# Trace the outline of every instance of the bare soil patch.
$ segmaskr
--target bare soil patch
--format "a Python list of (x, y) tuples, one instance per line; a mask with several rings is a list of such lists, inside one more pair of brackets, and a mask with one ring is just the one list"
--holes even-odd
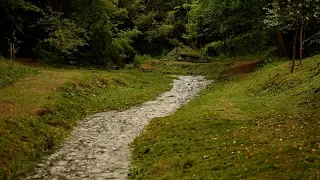
[(18, 58), (16, 59), (15, 60), (15, 61), (27, 66), (34, 67), (38, 66), (39, 64), (39, 59), (27, 58)]
[(8, 117), (12, 117), (16, 115), (17, 114), (17, 110), (18, 112), (20, 111), (22, 107), (17, 103), (15, 103), (13, 102), (0, 100), (0, 114), (2, 115), (6, 114)]
[(240, 77), (246, 77), (252, 72), (253, 72), (256, 67), (264, 62), (263, 60), (256, 60), (252, 61), (244, 61), (236, 62), (230, 69), (226, 70), (220, 78), (223, 79), (229, 79), (231, 77), (235, 75), (240, 75)]
[(48, 70), (44, 70), (35, 76), (27, 77), (17, 80), (17, 82), (2, 89), (0, 89), (0, 110), (1, 116), (13, 118), (19, 117), (34, 116), (38, 115), (37, 111), (42, 108), (50, 95), (55, 92), (57, 88), (63, 85), (64, 83), (69, 82), (77, 81), (78, 78), (82, 76), (81, 71), (76, 70), (70, 71), (60, 71)]

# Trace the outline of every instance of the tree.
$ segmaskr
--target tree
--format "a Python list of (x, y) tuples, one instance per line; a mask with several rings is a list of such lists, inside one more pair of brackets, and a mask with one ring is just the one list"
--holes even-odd
[(264, 9), (267, 10), (266, 17), (264, 21), (269, 27), (280, 29), (281, 31), (285, 32), (294, 30), (295, 34), (293, 42), (293, 51), (292, 60), (291, 73), (294, 72), (297, 48), (297, 42), (300, 30), (300, 65), (303, 58), (303, 49), (305, 41), (303, 36), (305, 27), (308, 23), (311, 18), (318, 18), (318, 15), (320, 7), (320, 2), (317, 0), (316, 1), (308, 0), (303, 1), (299, 0), (290, 1), (284, 0), (278, 0), (268, 5), (270, 6)]
[(48, 33), (48, 38), (46, 38), (42, 41), (44, 46), (48, 48), (47, 50), (41, 51), (39, 55), (44, 59), (56, 60), (65, 61), (69, 61), (69, 63), (75, 62), (76, 54), (79, 53), (79, 48), (87, 45), (86, 41), (87, 39), (86, 32), (84, 28), (78, 27), (76, 23), (69, 19), (62, 17), (62, 13), (54, 12), (50, 10), (44, 14), (44, 17), (39, 20), (38, 24), (43, 27), (44, 31)]
[[(136, 39), (135, 44), (136, 49), (141, 53), (148, 51), (148, 54), (158, 55), (162, 52), (171, 50), (174, 47), (180, 44), (181, 41), (183, 41), (182, 34), (185, 33), (185, 25), (187, 21), (187, 11), (183, 8), (183, 4), (189, 3), (191, 0), (177, 0), (173, 1), (157, 0), (149, 0), (139, 3), (143, 6), (140, 6), (140, 14), (135, 21), (135, 25), (137, 26), (138, 30), (142, 32), (140, 36)], [(144, 43), (143, 47), (139, 46)]]
[(198, 46), (198, 47), (209, 42), (216, 41), (222, 41), (223, 45), (223, 53), (226, 54), (229, 52), (234, 53), (232, 49), (228, 49), (227, 44), (228, 40), (236, 38), (237, 36), (249, 33), (254, 34), (253, 31), (260, 31), (261, 27), (261, 20), (264, 15), (262, 8), (268, 3), (268, 0), (245, 0), (237, 0), (233, 1), (229, 0), (204, 0), (200, 1), (193, 1), (193, 3), (189, 5), (188, 22), (186, 26), (187, 32), (183, 37), (190, 41), (192, 47)]
[(41, 12), (41, 9), (29, 2), (23, 0), (19, 0), (11, 1), (13, 0), (10, 0), (6, 1), (0, 1), (0, 54), (7, 54), (8, 50), (8, 46), (6, 45), (10, 42), (11, 43), (22, 43), (20, 39), (18, 39), (18, 37), (24, 34), (26, 26), (30, 25), (32, 22), (31, 18), (33, 14), (37, 13), (37, 14)]

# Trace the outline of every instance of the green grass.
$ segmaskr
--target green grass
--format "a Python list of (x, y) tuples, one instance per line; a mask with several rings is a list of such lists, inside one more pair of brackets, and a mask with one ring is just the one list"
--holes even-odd
[(157, 65), (153, 67), (153, 71), (157, 73), (180, 75), (199, 75), (204, 76), (209, 79), (218, 79), (223, 71), (233, 63), (234, 61), (221, 62), (203, 63), (180, 62), (174, 61), (168, 61), (162, 60), (164, 61), (160, 61)]
[(6, 60), (0, 56), (0, 89), (12, 83), (18, 78), (30, 75), (35, 75), (37, 72), (38, 71), (18, 64), (14, 62), (7, 60)]
[(320, 124), (319, 120), (320, 116), (320, 56), (315, 56), (304, 61), (303, 66), (297, 66), (295, 74), (289, 74), (290, 62), (274, 63), (263, 67), (245, 79), (235, 78), (231, 81), (215, 83), (198, 97), (183, 107), (175, 114), (169, 117), (153, 119), (142, 135), (136, 138), (132, 146), (134, 148), (133, 153), (130, 179), (137, 179), (320, 179), (320, 137), (319, 132)]
[[(97, 112), (112, 110), (122, 110), (149, 100), (153, 99), (163, 92), (171, 89), (172, 76), (154, 73), (144, 73), (137, 71), (118, 71), (108, 72), (100, 70), (74, 70), (47, 68), (35, 67), (37, 68), (29, 68), (32, 72), (37, 71), (37, 75), (17, 78), (14, 82), (0, 90), (0, 167), (0, 179), (6, 179), (15, 178), (20, 174), (26, 172), (28, 168), (32, 167), (30, 162), (38, 159), (48, 150), (50, 150), (62, 141), (78, 121), (90, 114)], [(37, 115), (33, 113), (34, 108), (41, 108)], [(13, 106), (11, 109), (5, 108)]]

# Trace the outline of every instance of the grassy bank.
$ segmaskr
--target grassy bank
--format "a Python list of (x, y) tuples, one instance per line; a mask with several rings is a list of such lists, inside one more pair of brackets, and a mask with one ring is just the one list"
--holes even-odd
[(303, 66), (299, 66), (294, 74), (289, 74), (290, 62), (270, 64), (243, 79), (235, 77), (232, 81), (215, 83), (208, 89), (203, 92), (199, 97), (183, 107), (175, 114), (169, 117), (153, 119), (143, 134), (136, 139), (132, 145), (134, 147), (130, 179), (320, 179), (320, 137), (319, 132), (320, 124), (319, 120), (320, 116), (320, 56), (315, 56), (304, 61)]
[[(43, 153), (59, 144), (78, 121), (90, 114), (97, 112), (111, 110), (122, 110), (149, 100), (154, 98), (163, 92), (171, 89), (172, 76), (154, 73), (143, 73), (135, 70), (127, 71), (120, 71), (108, 72), (100, 70), (71, 69), (56, 69), (48, 67), (29, 67), (18, 64), (14, 64), (13, 68), (8, 66), (5, 72), (10, 76), (1, 76), (0, 103), (0, 179), (10, 179), (27, 170), (30, 166), (30, 162), (39, 158)], [(11, 65), (1, 60), (0, 60), (0, 64)], [(1, 66), (1, 73), (4, 66)]]
[(153, 71), (157, 73), (168, 74), (190, 75), (199, 75), (204, 76), (209, 79), (218, 79), (221, 75), (222, 71), (223, 71), (228, 67), (234, 63), (234, 59), (233, 61), (220, 62), (204, 63), (197, 63), (178, 61), (168, 61), (162, 60), (164, 61), (160, 61), (157, 65), (153, 67)]
[(17, 79), (20, 77), (28, 76), (37, 74), (37, 70), (29, 68), (19, 65), (19, 64), (12, 61), (6, 60), (0, 56), (0, 89), (12, 83)]

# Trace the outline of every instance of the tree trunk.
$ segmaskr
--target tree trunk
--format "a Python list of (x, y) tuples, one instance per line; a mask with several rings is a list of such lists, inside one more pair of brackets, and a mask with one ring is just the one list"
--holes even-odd
[(226, 38), (226, 34), (223, 39), (224, 47), (224, 53), (226, 56), (227, 52), (227, 47)]
[(296, 51), (297, 41), (299, 33), (299, 30), (296, 26), (296, 31), (294, 40), (293, 51), (292, 65), (291, 69), (291, 73), (295, 72), (294, 71), (295, 65), (296, 55)]
[(278, 52), (279, 57), (284, 58), (282, 57), (286, 57), (288, 56), (286, 48), (284, 41), (282, 32), (279, 30), (277, 30), (276, 35), (276, 40)]
[(13, 43), (10, 43), (10, 58), (12, 61), (13, 57)]
[(299, 65), (303, 64), (302, 63), (303, 55), (303, 36), (304, 22), (304, 17), (302, 17), (301, 24), (300, 39), (300, 61)]
[(300, 0), (295, 0), (294, 3), (293, 11), (294, 11), (295, 20), (294, 25), (295, 23), (295, 34), (293, 48), (293, 55), (292, 62), (291, 73), (293, 73), (295, 68), (296, 52), (297, 41), (299, 33), (299, 28), (298, 30), (299, 23), (299, 19), (298, 15), (299, 16), (297, 12), (299, 8), (299, 6)]

